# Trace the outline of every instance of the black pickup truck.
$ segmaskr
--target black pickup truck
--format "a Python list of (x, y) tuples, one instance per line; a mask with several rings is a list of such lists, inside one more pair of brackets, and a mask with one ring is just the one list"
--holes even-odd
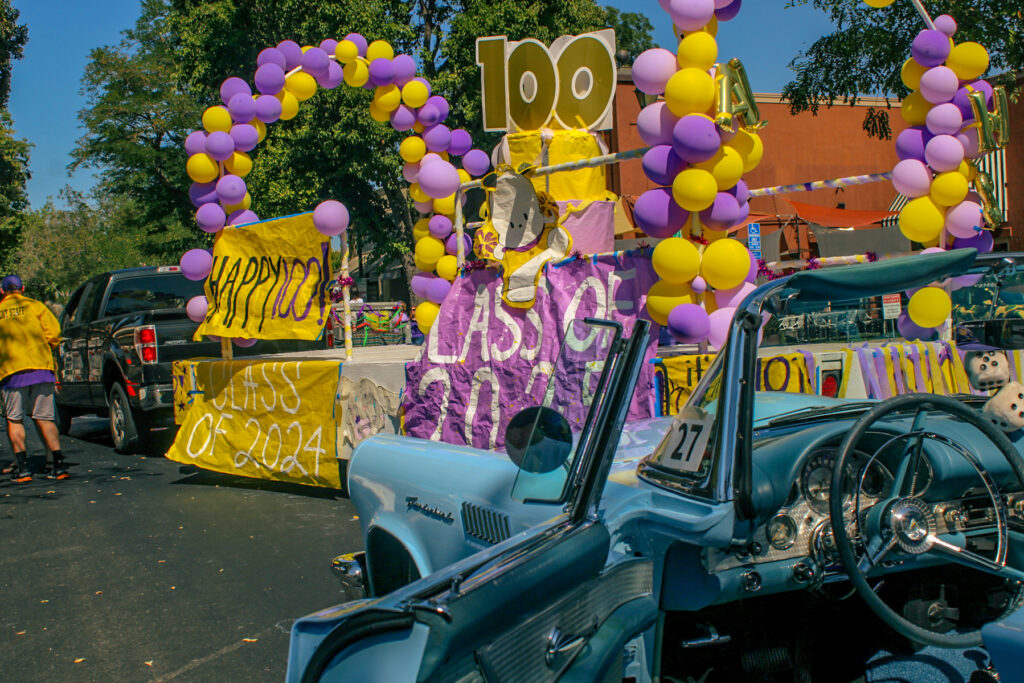
[[(187, 317), (185, 307), (190, 298), (203, 294), (202, 282), (188, 281), (177, 266), (135, 268), (104, 273), (90, 279), (73, 293), (61, 317), (62, 339), (56, 353), (58, 422), (61, 432), (66, 434), (75, 415), (90, 414), (109, 415), (114, 449), (124, 454), (150, 447), (149, 431), (174, 429), (172, 371), (173, 361), (201, 357), (220, 357), (221, 349), (219, 341), (191, 341), (198, 325)], [(284, 342), (262, 341), (250, 349), (235, 349), (236, 356), (324, 348), (332, 336), (327, 333), (320, 342)]]

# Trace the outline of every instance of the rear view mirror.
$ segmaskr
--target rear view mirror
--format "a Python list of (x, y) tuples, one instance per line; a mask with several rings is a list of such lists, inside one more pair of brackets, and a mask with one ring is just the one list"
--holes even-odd
[(959, 323), (956, 328), (955, 342), (962, 348), (983, 347), (1008, 350), (1024, 349), (1024, 318), (1008, 318), (1004, 319), (986, 319)]
[(510, 459), (520, 468), (533, 474), (543, 474), (555, 470), (567, 460), (573, 446), (571, 429), (568, 420), (552, 408), (544, 406), (534, 406), (521, 411), (512, 418), (505, 432), (505, 448)]

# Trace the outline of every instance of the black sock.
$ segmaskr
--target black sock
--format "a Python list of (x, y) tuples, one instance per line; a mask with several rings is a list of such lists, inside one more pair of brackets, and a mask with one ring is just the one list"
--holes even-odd
[(19, 469), (23, 472), (27, 472), (28, 468), (27, 453), (24, 451), (14, 452), (14, 455)]
[(60, 467), (63, 461), (63, 455), (61, 450), (55, 450), (50, 452), (52, 453), (53, 465), (55, 469)]

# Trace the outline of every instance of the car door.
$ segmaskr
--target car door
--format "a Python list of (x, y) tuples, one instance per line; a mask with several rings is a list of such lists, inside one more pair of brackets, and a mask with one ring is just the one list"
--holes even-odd
[(88, 306), (87, 310), (88, 316), (83, 322), (85, 327), (87, 376), (90, 403), (94, 406), (106, 406), (106, 398), (102, 380), (102, 375), (105, 345), (103, 334), (97, 334), (96, 327), (110, 278), (108, 274), (91, 280), (94, 286), (89, 300), (83, 299), (83, 306)]
[[(324, 611), (294, 623), (287, 680), (296, 682), (347, 680), (374, 681), (570, 680), (591, 681), (622, 675), (624, 649), (631, 641), (643, 643), (657, 619), (657, 607), (653, 595), (653, 564), (649, 558), (627, 559), (608, 565), (610, 534), (598, 517), (597, 508), (648, 342), (648, 323), (640, 321), (628, 341), (617, 338), (597, 390), (594, 406), (567, 470), (563, 496), (565, 512), (554, 519), (415, 582), (383, 598)], [(544, 440), (529, 436), (522, 443), (541, 444)], [(532, 461), (528, 452), (520, 461)]]
[(60, 403), (68, 406), (88, 407), (92, 406), (89, 384), (88, 327), (102, 294), (98, 280), (90, 280), (72, 295), (62, 317), (61, 341), (58, 347), (60, 391), (59, 395)]

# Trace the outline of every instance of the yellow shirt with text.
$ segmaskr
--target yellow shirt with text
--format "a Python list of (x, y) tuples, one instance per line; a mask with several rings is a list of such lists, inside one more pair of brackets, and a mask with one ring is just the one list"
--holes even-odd
[(15, 373), (27, 370), (46, 370), (55, 371), (52, 349), (58, 345), (60, 338), (60, 324), (53, 314), (43, 303), (16, 293), (5, 295), (0, 302), (0, 380)]

